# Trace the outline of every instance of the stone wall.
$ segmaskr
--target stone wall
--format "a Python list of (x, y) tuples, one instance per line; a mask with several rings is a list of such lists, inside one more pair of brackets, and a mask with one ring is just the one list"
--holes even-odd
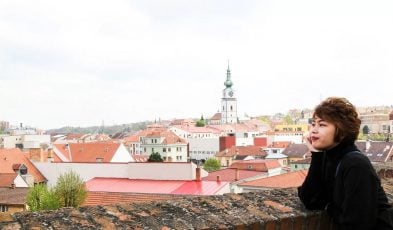
[[(298, 198), (296, 189), (278, 189), (265, 191), (239, 194), (227, 194), (219, 196), (190, 197), (174, 200), (149, 202), (145, 203), (123, 204), (107, 206), (87, 206), (76, 209), (70, 208), (64, 208), (56, 211), (28, 212), (15, 213), (9, 218), (0, 223), (0, 229), (103, 229), (157, 229), (161, 230), (168, 229), (236, 229), (240, 230), (247, 229), (278, 230), (282, 229), (301, 230), (328, 230), (335, 229), (326, 214), (321, 211), (307, 211)], [(382, 178), (384, 187), (390, 201), (393, 201), (393, 183), (387, 176)], [(378, 171), (380, 175), (393, 175), (390, 168), (385, 167), (385, 172)]]

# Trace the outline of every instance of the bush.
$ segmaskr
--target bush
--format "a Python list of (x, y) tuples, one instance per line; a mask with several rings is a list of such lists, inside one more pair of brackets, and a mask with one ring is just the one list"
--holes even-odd
[(85, 184), (78, 174), (72, 171), (61, 175), (58, 180), (54, 189), (56, 194), (59, 198), (60, 206), (63, 207), (79, 207), (85, 200), (87, 196), (87, 192), (86, 189)]
[(207, 159), (203, 166), (204, 169), (209, 172), (212, 171), (213, 171), (217, 170), (221, 168), (220, 162), (216, 159), (214, 158), (211, 158)]
[(51, 210), (58, 209), (60, 206), (58, 199), (53, 189), (48, 188), (46, 184), (39, 184), (32, 187), (30, 188), (27, 197), (27, 201), (28, 208), (32, 211), (47, 210)]

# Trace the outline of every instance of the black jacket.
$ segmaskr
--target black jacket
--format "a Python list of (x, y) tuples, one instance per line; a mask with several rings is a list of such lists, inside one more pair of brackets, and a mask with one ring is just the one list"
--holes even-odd
[[(312, 153), (312, 159), (308, 174), (302, 186), (298, 188), (298, 194), (301, 200), (307, 209), (314, 210), (321, 210), (326, 209), (328, 213), (333, 219), (340, 229), (382, 229), (382, 227), (377, 227), (379, 221), (378, 216), (389, 208), (388, 200), (375, 171), (368, 158), (359, 152), (355, 145), (350, 145), (340, 144), (332, 149), (324, 152), (316, 152)], [(357, 151), (357, 153), (352, 152)]]

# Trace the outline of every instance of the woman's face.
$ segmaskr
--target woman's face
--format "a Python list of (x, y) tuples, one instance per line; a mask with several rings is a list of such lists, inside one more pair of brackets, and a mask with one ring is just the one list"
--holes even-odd
[(322, 119), (317, 116), (315, 116), (311, 125), (310, 136), (311, 145), (316, 149), (319, 150), (325, 150), (330, 149), (334, 147), (339, 143), (334, 142), (334, 137), (336, 129), (335, 125), (334, 124)]

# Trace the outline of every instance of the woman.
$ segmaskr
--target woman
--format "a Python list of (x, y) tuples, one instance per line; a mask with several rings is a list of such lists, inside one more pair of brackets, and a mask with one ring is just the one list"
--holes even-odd
[(354, 144), (358, 136), (361, 123), (355, 108), (349, 101), (343, 98), (330, 97), (320, 103), (316, 108), (313, 115), (313, 119), (310, 131), (306, 141), (312, 154), (311, 164), (306, 179), (302, 185), (298, 190), (299, 197), (307, 209), (314, 210), (326, 210), (329, 215), (337, 225), (339, 229), (392, 229), (388, 210), (390, 207), (385, 193), (381, 185), (378, 177), (368, 158), (361, 153)]

